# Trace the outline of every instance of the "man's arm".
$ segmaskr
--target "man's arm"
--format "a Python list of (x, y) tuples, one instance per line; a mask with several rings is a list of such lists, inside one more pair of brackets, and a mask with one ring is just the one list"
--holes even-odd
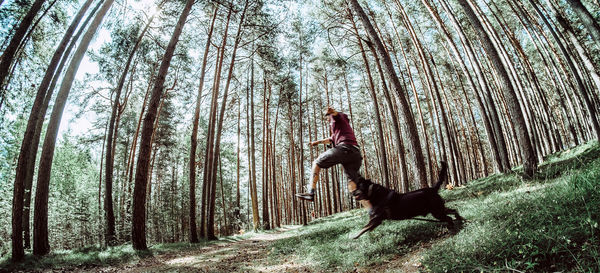
[(311, 146), (315, 146), (319, 144), (329, 144), (331, 143), (331, 139), (329, 138), (325, 138), (327, 139), (318, 140), (310, 143)]

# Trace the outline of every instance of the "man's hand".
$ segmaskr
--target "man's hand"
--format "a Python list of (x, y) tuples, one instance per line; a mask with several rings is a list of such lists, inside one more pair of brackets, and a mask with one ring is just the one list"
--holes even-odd
[(328, 144), (332, 141), (328, 138), (326, 139), (310, 142), (309, 144), (312, 146), (315, 146), (319, 144)]

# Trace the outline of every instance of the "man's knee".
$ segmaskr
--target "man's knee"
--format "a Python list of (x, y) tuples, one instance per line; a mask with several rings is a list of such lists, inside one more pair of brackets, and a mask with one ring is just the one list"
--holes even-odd
[(313, 163), (312, 168), (313, 175), (318, 175), (321, 169), (321, 167), (317, 164), (316, 159)]
[(312, 168), (313, 170), (315, 169), (319, 169), (319, 170), (321, 169), (317, 162), (317, 160), (314, 160), (312, 164)]

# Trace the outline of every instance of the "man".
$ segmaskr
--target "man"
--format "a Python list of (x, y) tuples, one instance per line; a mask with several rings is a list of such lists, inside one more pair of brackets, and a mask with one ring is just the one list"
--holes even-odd
[[(333, 147), (324, 152), (313, 162), (312, 171), (312, 182), (307, 193), (300, 193), (295, 195), (303, 200), (314, 201), (316, 185), (319, 179), (319, 174), (321, 169), (326, 169), (337, 164), (342, 164), (346, 175), (348, 179), (348, 190), (351, 192), (357, 189), (356, 182), (361, 176), (358, 172), (362, 162), (362, 157), (356, 139), (355, 135), (349, 123), (348, 117), (345, 113), (339, 112), (329, 106), (324, 114), (329, 118), (331, 133), (331, 137), (309, 143), (312, 147), (321, 144), (333, 144)], [(370, 210), (371, 206), (368, 200), (360, 200), (361, 204)]]

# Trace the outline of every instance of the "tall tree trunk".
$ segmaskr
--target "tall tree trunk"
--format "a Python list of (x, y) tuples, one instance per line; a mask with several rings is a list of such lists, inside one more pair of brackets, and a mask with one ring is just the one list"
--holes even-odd
[[(12, 259), (16, 261), (20, 260), (24, 257), (23, 242), (23, 236), (25, 239), (25, 247), (30, 248), (29, 218), (30, 208), (31, 192), (35, 161), (37, 153), (41, 129), (48, 104), (50, 99), (48, 87), (56, 71), (61, 71), (63, 66), (59, 65), (59, 61), (64, 64), (61, 59), (66, 60), (66, 58), (62, 58), (65, 52), (69, 52), (75, 43), (73, 40), (67, 51), (67, 45), (85, 13), (93, 1), (89, 0), (84, 3), (66, 31), (61, 41), (57, 47), (47, 68), (43, 79), (39, 86), (30, 115), (22, 142), (16, 170), (15, 187), (13, 195), (12, 241)], [(88, 25), (84, 23), (83, 26)]]
[(153, 20), (155, 15), (152, 15), (149, 19), (141, 33), (139, 35), (127, 59), (115, 91), (115, 97), (110, 118), (107, 140), (107, 144), (105, 168), (105, 186), (104, 207), (106, 224), (105, 231), (105, 243), (109, 246), (116, 244), (115, 231), (115, 220), (114, 216), (112, 192), (113, 182), (114, 155), (115, 149), (112, 141), (116, 142), (116, 138), (117, 130), (115, 122), (117, 118), (117, 111), (120, 106), (120, 96), (132, 61), (149, 27)]
[(402, 123), (408, 139), (406, 146), (415, 170), (415, 179), (422, 185), (427, 185), (427, 177), (424, 159), (415, 121), (409, 105), (404, 94), (406, 93), (397, 76), (389, 55), (364, 11), (357, 0), (349, 0), (350, 7), (356, 15), (358, 15), (372, 43), (375, 43), (375, 48), (381, 59), (384, 65), (384, 69), (390, 80), (392, 87), (397, 94), (400, 102), (401, 115)]
[(445, 0), (441, 0), (440, 2), (443, 8), (446, 12), (464, 47), (465, 51), (475, 73), (482, 91), (482, 95), (487, 105), (490, 122), (493, 130), (494, 138), (496, 141), (496, 146), (501, 160), (499, 164), (500, 168), (499, 171), (504, 172), (510, 170), (510, 164), (508, 156), (507, 146), (508, 146), (503, 134), (500, 121), (497, 110), (492, 97), (491, 90), (480, 63), (475, 56), (475, 52), (470, 41), (468, 39), (453, 12), (448, 5)]
[(262, 174), (262, 216), (263, 214), (262, 225), (263, 229), (267, 230), (271, 229), (270, 223), (269, 208), (269, 194), (270, 190), (268, 184), (268, 172), (267, 163), (269, 155), (268, 150), (268, 140), (269, 138), (267, 129), (268, 127), (268, 109), (270, 101), (271, 92), (271, 88), (267, 85), (267, 81), (265, 73), (263, 71), (263, 83), (264, 87), (263, 96), (263, 121), (262, 130), (263, 134), (262, 141), (262, 158), (261, 162)]
[[(17, 51), (24, 39), (28, 30), (33, 22), (35, 17), (44, 4), (45, 0), (35, 0), (26, 15), (24, 16), (14, 34), (10, 42), (3, 52), (0, 58), (0, 98), (4, 98), (5, 94), (6, 87), (8, 86), (8, 82), (6, 82), (6, 79), (9, 74), (10, 68), (13, 63), (15, 55)], [(0, 109), (3, 107), (0, 103)]]
[(240, 207), (241, 209), (240, 183), (240, 142), (241, 144), (240, 136), (241, 130), (240, 126), (241, 122), (241, 100), (239, 96), (239, 90), (238, 93), (238, 102), (237, 125), (237, 132), (236, 155), (236, 216), (239, 217)]
[[(388, 161), (388, 157), (385, 149), (383, 131), (381, 116), (381, 112), (379, 108), (378, 97), (376, 93), (375, 86), (372, 75), (368, 59), (360, 37), (353, 17), (350, 15), (350, 18), (357, 40), (361, 53), (365, 67), (366, 72), (369, 84), (369, 91), (373, 103), (374, 115), (376, 119), (377, 130), (379, 138), (380, 145), (379, 146), (379, 151), (381, 159), (381, 168), (383, 171), (383, 183), (386, 187), (390, 187), (389, 178)], [(351, 15), (350, 10), (347, 11)], [(375, 61), (379, 61), (378, 57)], [(371, 47), (373, 45), (368, 45)]]
[(596, 44), (596, 45), (600, 46), (600, 26), (597, 20), (591, 14), (588, 10), (583, 4), (580, 0), (565, 0), (570, 5), (591, 35)]
[[(581, 61), (586, 68), (588, 73), (590, 74), (590, 77), (596, 87), (595, 91), (596, 90), (600, 90), (600, 77), (589, 54), (584, 47), (578, 40), (574, 30), (565, 17), (559, 13), (557, 13), (557, 20), (564, 29), (569, 40), (577, 52), (579, 57), (581, 58)], [(593, 96), (593, 90), (590, 90), (590, 95)]]
[(254, 118), (254, 62), (252, 58), (251, 63), (251, 68), (250, 91), (250, 146), (251, 168), (251, 177), (249, 177), (249, 182), (251, 185), (251, 193), (250, 191), (252, 207), (253, 223), (253, 230), (257, 231), (260, 224), (257, 195), (256, 181), (255, 146), (255, 141)]
[[(211, 239), (217, 239), (214, 235), (214, 227), (209, 226), (208, 222), (211, 218), (210, 213), (210, 204), (213, 199), (212, 195), (214, 192), (212, 180), (213, 174), (213, 166), (215, 162), (214, 141), (215, 129), (217, 116), (218, 98), (220, 90), (220, 83), (223, 64), (230, 21), (233, 11), (233, 7), (230, 6), (225, 26), (225, 31), (223, 35), (223, 39), (217, 55), (217, 59), (215, 67), (215, 74), (213, 82), (213, 92), (211, 100), (211, 104), (205, 155), (205, 163), (206, 163), (203, 174), (203, 186), (202, 203), (201, 222), (202, 226), (201, 231), (203, 237)], [(209, 228), (211, 231), (212, 235), (209, 235)]]
[[(221, 137), (223, 129), (224, 116), (226, 109), (230, 83), (233, 76), (233, 71), (237, 49), (240, 42), (244, 20), (249, 1), (247, 0), (241, 15), (240, 20), (231, 55), (231, 61), (229, 67), (226, 83), (221, 104), (220, 114), (217, 123), (216, 136), (214, 140), (214, 154), (212, 157), (212, 162), (209, 163), (207, 167), (211, 167), (212, 171), (208, 177), (209, 181), (212, 185), (212, 190), (210, 202), (208, 223), (207, 230), (207, 237), (210, 238), (214, 237), (214, 216), (216, 193), (216, 185), (217, 177), (216, 173), (217, 161), (220, 157), (220, 151)], [(226, 31), (224, 38), (226, 40)], [(218, 86), (214, 87), (218, 89)]]
[(189, 216), (190, 222), (190, 243), (197, 243), (198, 239), (196, 221), (196, 165), (197, 167), (196, 156), (199, 117), (203, 87), (205, 78), (205, 73), (211, 41), (219, 5), (217, 4), (214, 11), (213, 16), (208, 34), (203, 57), (203, 61), (200, 73), (200, 80), (198, 88), (198, 93), (196, 101), (191, 138), (189, 161), (189, 172), (190, 190), (189, 194), (190, 204)]
[(56, 99), (47, 129), (40, 161), (36, 191), (34, 218), (34, 241), (33, 250), (35, 255), (44, 255), (48, 253), (50, 249), (48, 238), (48, 204), (49, 186), (53, 156), (57, 136), (63, 111), (77, 71), (83, 57), (95, 33), (114, 0), (107, 0), (95, 16), (74, 54), (65, 74), (63, 78), (59, 92)]
[(533, 177), (537, 167), (537, 160), (535, 152), (533, 148), (521, 107), (519, 103), (515, 89), (509, 78), (508, 73), (499, 56), (498, 50), (492, 42), (490, 36), (485, 30), (481, 22), (470, 5), (472, 2), (467, 3), (467, 0), (457, 0), (467, 15), (469, 20), (475, 29), (492, 63), (498, 74), (498, 80), (499, 80), (507, 102), (511, 117), (513, 119), (523, 160), (523, 166), (525, 177)]
[(565, 47), (560, 38), (548, 20), (542, 12), (534, 0), (529, 0), (529, 1), (548, 28), (551, 34), (555, 39), (566, 61), (569, 68), (573, 74), (579, 91), (583, 99), (589, 113), (589, 117), (596, 135), (596, 139), (600, 140), (600, 124), (598, 120), (597, 109), (593, 102), (591, 97), (586, 88), (581, 77), (578, 73), (579, 70), (576, 67), (573, 60), (570, 55), (568, 50)]
[(446, 27), (443, 23), (438, 13), (427, 0), (421, 0), (428, 10), (445, 38), (453, 53), (457, 63), (458, 63), (473, 89), (475, 89), (473, 92), (478, 104), (481, 117), (484, 121), (484, 125), (489, 141), (490, 150), (493, 154), (494, 161), (497, 169), (502, 172), (504, 171), (503, 167), (501, 163), (501, 158), (497, 146), (496, 138), (492, 128), (491, 123), (480, 95), (477, 90), (477, 86), (470, 74), (466, 65), (460, 54), (457, 46)]
[(188, 0), (179, 18), (162, 60), (155, 83), (152, 90), (147, 112), (144, 119), (140, 144), (135, 181), (133, 203), (134, 207), (132, 217), (132, 241), (134, 249), (141, 250), (147, 249), (146, 238), (146, 217), (145, 213), (146, 197), (146, 189), (148, 180), (150, 160), (149, 162), (152, 146), (151, 139), (152, 139), (154, 123), (157, 117), (157, 112), (163, 92), (165, 79), (180, 35), (194, 2), (193, 0)]

